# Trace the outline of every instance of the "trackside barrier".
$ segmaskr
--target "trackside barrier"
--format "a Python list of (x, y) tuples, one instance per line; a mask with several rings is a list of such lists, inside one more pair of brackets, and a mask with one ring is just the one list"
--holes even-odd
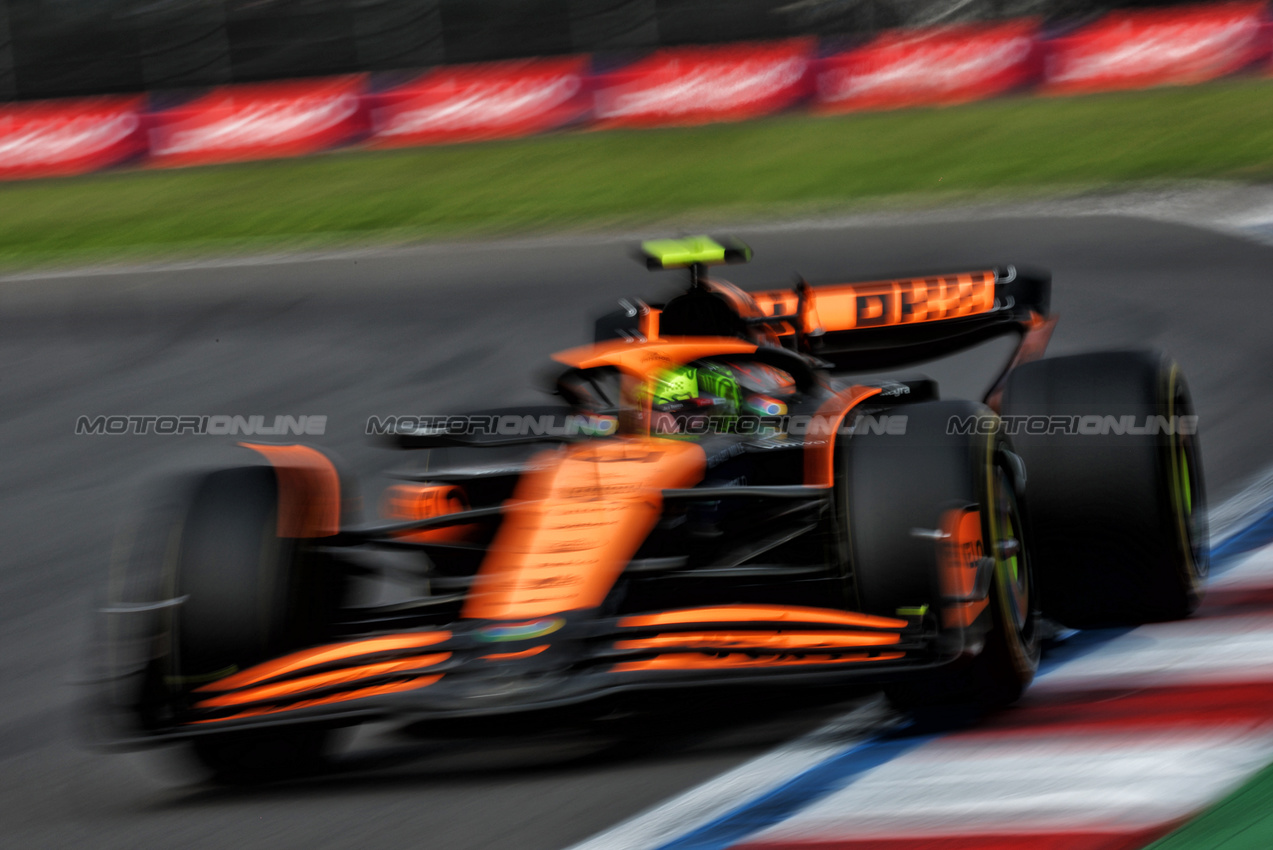
[(178, 106), (152, 113), (149, 134), (149, 165), (162, 167), (194, 165), (276, 157), (291, 157), (315, 153), (355, 141), (365, 136), (368, 127), (365, 99), (366, 77), (360, 75), (311, 81), (297, 81), (221, 87)]
[(1042, 72), (1044, 43), (1039, 37), (1039, 26), (1035, 20), (1019, 20), (991, 26), (970, 25), (888, 33), (861, 47), (828, 56), (820, 61), (817, 73), (816, 111), (843, 112), (864, 109), (888, 109), (912, 106), (955, 103), (990, 97), (1037, 84)]
[(708, 48), (677, 48), (661, 50), (626, 67), (598, 77), (593, 118), (600, 128), (627, 126), (659, 126), (745, 120), (778, 112), (806, 101), (813, 93), (812, 67), (817, 43), (811, 39), (795, 39), (781, 42), (740, 44)]
[(141, 97), (104, 97), (63, 101), (16, 104), (0, 109), (0, 180), (79, 174), (138, 160), (147, 152), (144, 124), (145, 99)]
[(522, 136), (579, 124), (587, 120), (592, 112), (592, 79), (588, 57), (573, 57), (562, 59), (541, 59), (442, 67), (426, 73), (412, 81), (380, 93), (366, 95), (373, 123), (369, 145), (377, 147), (451, 143)]
[(67, 175), (132, 164), (169, 167), (305, 155), (352, 145), (381, 148), (517, 137), (569, 127), (650, 127), (752, 119), (799, 107), (825, 113), (963, 102), (1021, 90), (1061, 94), (1196, 83), (1252, 69), (1272, 70), (1273, 28), (1266, 3), (1241, 3), (1113, 13), (1071, 31), (1045, 33), (1034, 19), (886, 33), (862, 45), (839, 50), (810, 38), (709, 47), (662, 49), (619, 66), (601, 68), (591, 57), (579, 56), (440, 67), (388, 86), (365, 75), (220, 87), (173, 104), (171, 96), (110, 97), (14, 104), (0, 107), (0, 180)]
[(1137, 88), (1161, 85), (1190, 85), (1233, 74), (1268, 58), (1271, 44), (1264, 4), (1238, 3), (1224, 5), (1127, 13), (1112, 13), (1070, 35), (1048, 41), (1044, 93), (1063, 94)]

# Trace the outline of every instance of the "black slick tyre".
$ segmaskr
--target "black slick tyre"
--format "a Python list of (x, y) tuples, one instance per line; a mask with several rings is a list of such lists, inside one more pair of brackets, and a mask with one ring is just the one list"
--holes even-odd
[[(889, 616), (925, 608), (943, 627), (943, 654), (957, 656), (952, 664), (890, 686), (885, 693), (902, 708), (961, 705), (988, 709), (1015, 701), (1031, 681), (1038, 664), (1040, 641), (1022, 501), (1017, 491), (1017, 473), (1008, 439), (998, 432), (995, 415), (983, 405), (962, 401), (940, 401), (910, 405), (887, 412), (908, 417), (904, 434), (860, 432), (841, 442), (839, 496), (847, 521), (848, 554), (859, 606), (864, 612)], [(965, 551), (974, 555), (987, 585), (973, 590), (970, 601), (954, 601), (941, 573), (952, 554), (947, 532), (952, 517), (964, 518)]]
[(1209, 567), (1205, 495), (1194, 408), (1180, 368), (1157, 351), (1113, 351), (1045, 359), (1019, 367), (1009, 376), (1001, 409), (1026, 468), (1036, 571), (1044, 615), (1071, 627), (1123, 626), (1186, 617), (1198, 606)]
[[(171, 681), (189, 689), (301, 647), (325, 641), (340, 595), (340, 583), (331, 570), (299, 541), (277, 537), (278, 487), (275, 471), (268, 467), (246, 467), (213, 472), (197, 482), (180, 528), (179, 544), (169, 570), (176, 595), (186, 599), (173, 610), (172, 634), (174, 646)], [(219, 780), (234, 782), (256, 781), (308, 772), (319, 764), (329, 739), (327, 730), (311, 726), (254, 732), (204, 734), (192, 740), (191, 751)]]

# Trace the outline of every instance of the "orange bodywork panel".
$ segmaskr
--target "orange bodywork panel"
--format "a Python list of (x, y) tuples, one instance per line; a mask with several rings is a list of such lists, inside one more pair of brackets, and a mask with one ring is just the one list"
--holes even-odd
[(987, 395), (985, 402), (996, 413), (1000, 412), (1003, 392), (1008, 375), (1018, 366), (1040, 359), (1044, 356), (1058, 320), (1057, 315), (1046, 317), (1033, 312), (1025, 325), (1025, 330), (1018, 347), (1000, 379)]
[(245, 711), (225, 717), (204, 720), (192, 721), (195, 724), (219, 723), (296, 710), (322, 705), (348, 701), (361, 698), (422, 688), (433, 684), (442, 679), (441, 674), (412, 677), (402, 681), (367, 687), (319, 698), (301, 701), (283, 706), (273, 706)]
[(1020, 346), (1013, 359), (1012, 365), (1018, 365), (1040, 359), (1045, 355), (1047, 346), (1054, 331), (1059, 318), (1055, 315), (1046, 317), (1036, 312), (1031, 312), (1029, 319), (1025, 323), (1025, 333)]
[(638, 436), (580, 444), (539, 454), (517, 486), (502, 523), (465, 604), (462, 616), (483, 619), (524, 619), (599, 606), (631, 558), (658, 521), (662, 506), (661, 490), (690, 487), (701, 480), (707, 460), (698, 444)]
[(764, 316), (795, 316), (805, 334), (812, 334), (937, 321), (980, 314), (994, 310), (996, 273), (992, 270), (859, 283), (823, 285), (806, 289), (803, 305), (796, 290), (777, 290), (753, 293), (752, 297)]
[[(820, 407), (815, 417), (815, 421), (825, 439), (812, 439), (804, 447), (804, 481), (807, 486), (831, 487), (834, 483), (834, 461), (835, 437), (844, 419), (850, 411), (864, 400), (880, 393), (880, 387), (853, 386), (835, 395)], [(809, 437), (818, 436), (810, 432)]]
[(729, 622), (789, 622), (803, 624), (824, 624), (889, 629), (902, 629), (908, 624), (905, 620), (831, 609), (761, 605), (730, 605), (726, 606), (687, 609), (624, 617), (619, 622), (620, 627), (636, 628), (686, 624)]
[(553, 355), (553, 359), (573, 368), (586, 369), (610, 366), (642, 379), (647, 379), (657, 372), (672, 366), (687, 363), (708, 356), (752, 353), (757, 350), (757, 345), (735, 337), (673, 337), (642, 342), (616, 340), (570, 349)]
[(725, 649), (816, 650), (825, 650), (854, 647), (892, 645), (900, 641), (899, 633), (823, 632), (801, 632), (758, 631), (754, 632), (692, 632), (661, 634), (654, 637), (617, 641), (614, 648), (622, 650), (646, 650), (682, 647), (702, 647)]
[(520, 651), (501, 653), (495, 653), (482, 656), (482, 660), (491, 661), (512, 660), (522, 658), (532, 657), (545, 651), (549, 648), (549, 644), (542, 644)]
[(448, 631), (408, 633), (326, 645), (301, 651), (266, 662), (195, 689), (200, 692), (229, 690), (246, 686), (320, 665), (371, 654), (419, 648), (438, 644), (449, 639), (452, 634)]
[(988, 606), (989, 598), (967, 601), (974, 593), (978, 563), (984, 554), (980, 512), (973, 510), (950, 510), (943, 515), (941, 523), (942, 538), (939, 551), (942, 591), (944, 596), (966, 600), (943, 605), (942, 616), (943, 626), (965, 628), (971, 625)]
[(355, 667), (291, 679), (205, 699), (195, 705), (199, 708), (206, 708), (245, 704), (285, 696), (289, 696), (373, 677), (416, 670), (441, 663), (450, 657), (452, 653), (434, 653)]
[(824, 665), (896, 660), (906, 657), (902, 651), (872, 655), (864, 653), (847, 654), (836, 656), (817, 656), (741, 653), (718, 654), (700, 653), (672, 653), (659, 655), (653, 658), (616, 664), (611, 668), (613, 672), (636, 672), (723, 669), (746, 669), (817, 665)]
[(340, 531), (340, 485), (338, 473), (331, 461), (318, 450), (306, 446), (239, 443), (243, 447), (251, 449), (263, 455), (273, 467), (278, 481), (278, 510), (277, 535), (282, 538), (311, 538), (332, 536)]
[[(421, 520), (463, 511), (469, 507), (462, 487), (448, 484), (398, 484), (387, 489), (382, 504), (382, 513), (389, 518), (399, 520)], [(470, 539), (478, 528), (475, 523), (421, 531), (400, 532), (394, 536), (407, 541), (440, 543), (459, 542)]]
[(638, 322), (638, 332), (648, 340), (653, 340), (658, 339), (660, 332), (660, 324), (661, 310), (657, 308), (646, 307), (640, 314)]

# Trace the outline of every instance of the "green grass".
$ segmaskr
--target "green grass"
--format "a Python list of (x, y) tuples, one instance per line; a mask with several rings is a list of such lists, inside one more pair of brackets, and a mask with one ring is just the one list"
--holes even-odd
[(652, 225), (675, 227), (830, 213), (896, 196), (902, 204), (930, 205), (971, 198), (1066, 193), (1105, 186), (1194, 179), (1273, 180), (1273, 81), (1248, 79), (1197, 87), (1064, 98), (1011, 98), (942, 109), (821, 117), (790, 115), (744, 124), (640, 131), (574, 132), (517, 141), (381, 152), (347, 151), (312, 158), (168, 171), (132, 170), (81, 177), (0, 185), (0, 262), (7, 264), (120, 256), (150, 256)]
[(1267, 850), (1273, 846), (1273, 765), (1266, 768), (1244, 786), (1199, 816), (1164, 838), (1150, 845), (1146, 850)]

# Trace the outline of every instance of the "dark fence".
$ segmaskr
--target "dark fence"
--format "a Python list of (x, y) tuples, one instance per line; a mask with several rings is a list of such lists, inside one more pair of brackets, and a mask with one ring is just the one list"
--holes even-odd
[(700, 44), (801, 35), (864, 37), (888, 28), (1033, 15), (1049, 20), (1081, 19), (1109, 8), (1148, 5), (1137, 0), (0, 0), (0, 100), (146, 91), (363, 71), (382, 72), (433, 65), (572, 53), (620, 54), (667, 45)]

